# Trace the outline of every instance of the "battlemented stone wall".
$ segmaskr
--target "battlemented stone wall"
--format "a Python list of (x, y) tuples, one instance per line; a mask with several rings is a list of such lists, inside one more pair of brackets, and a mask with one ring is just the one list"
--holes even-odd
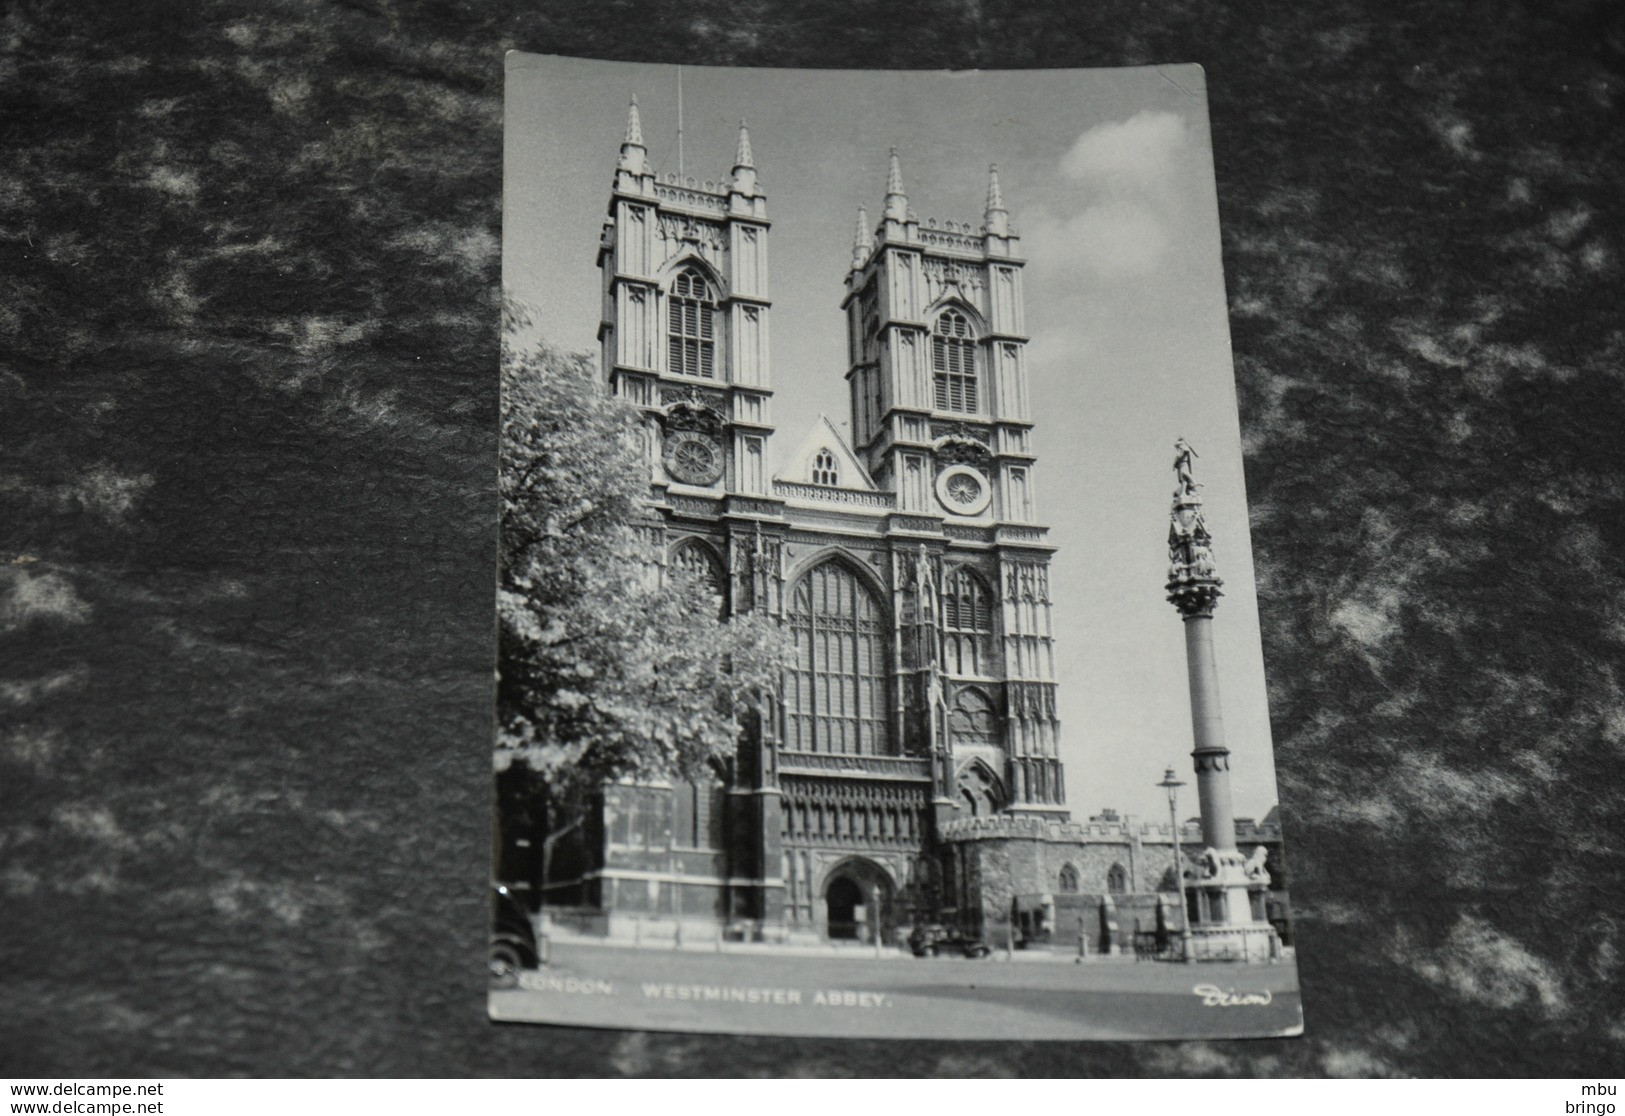
[[(959, 906), (965, 923), (1000, 941), (1008, 926), (1013, 902), (1048, 893), (1070, 910), (1073, 895), (1146, 895), (1158, 891), (1173, 862), (1171, 827), (1125, 822), (1070, 823), (1025, 816), (1000, 816), (956, 819), (944, 826), (943, 840), (955, 847), (955, 859), (964, 866)], [(1278, 861), (1282, 845), (1280, 826), (1243, 820), (1236, 825), (1238, 845), (1247, 850), (1263, 844)], [(1186, 864), (1193, 864), (1203, 848), (1199, 828), (1193, 824), (1180, 829), (1181, 850)], [(1122, 868), (1121, 888), (1113, 888), (1112, 869)]]

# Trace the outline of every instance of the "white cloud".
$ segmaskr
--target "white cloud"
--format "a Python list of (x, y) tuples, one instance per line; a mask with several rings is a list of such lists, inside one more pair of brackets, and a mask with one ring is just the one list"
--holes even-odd
[(1173, 113), (1146, 110), (1125, 121), (1098, 125), (1083, 132), (1060, 164), (1063, 174), (1076, 181), (1118, 181), (1135, 188), (1155, 188), (1166, 181), (1174, 171), (1187, 140), (1187, 126), (1182, 118)]
[(1047, 230), (1042, 240), (1047, 253), (1065, 251), (1063, 262), (1072, 266), (1084, 266), (1104, 275), (1148, 274), (1161, 262), (1170, 246), (1170, 234), (1160, 214), (1144, 203), (1128, 199), (1110, 199), (1093, 206)]
[(1104, 278), (1150, 274), (1167, 259), (1182, 220), (1178, 188), (1191, 147), (1190, 126), (1174, 113), (1145, 111), (1128, 119), (1096, 126), (1083, 132), (1060, 162), (1060, 172), (1073, 187), (1058, 207), (1042, 210), (1028, 220), (1024, 238), (1036, 265), (1062, 271), (1086, 270)]

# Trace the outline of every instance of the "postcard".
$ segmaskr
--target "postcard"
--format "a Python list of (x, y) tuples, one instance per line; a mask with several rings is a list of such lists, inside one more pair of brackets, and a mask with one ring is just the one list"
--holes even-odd
[(1093, 71), (845, 72), (655, 66), (512, 54), (507, 59), (499, 621), (490, 1009), (493, 1020), (639, 1029), (895, 1038), (1108, 1039), (1276, 1037), (1302, 1033), (1293, 926), (1265, 692), (1203, 70), (1193, 64)]

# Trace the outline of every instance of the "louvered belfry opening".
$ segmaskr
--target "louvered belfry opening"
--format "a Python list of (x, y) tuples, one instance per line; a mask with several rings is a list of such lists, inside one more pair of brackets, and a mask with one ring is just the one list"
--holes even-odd
[(669, 302), (669, 370), (676, 374), (709, 378), (715, 378), (715, 300), (708, 283), (698, 270), (690, 267), (679, 273), (672, 287)]
[(934, 331), (932, 353), (936, 410), (963, 413), (975, 413), (979, 410), (978, 387), (975, 362), (975, 341), (968, 321), (962, 313), (950, 310), (938, 317)]

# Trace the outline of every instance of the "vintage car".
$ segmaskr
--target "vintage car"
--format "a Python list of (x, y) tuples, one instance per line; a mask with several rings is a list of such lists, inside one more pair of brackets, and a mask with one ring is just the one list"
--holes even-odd
[(909, 947), (914, 956), (923, 958), (947, 955), (979, 959), (989, 957), (992, 952), (991, 947), (980, 939), (966, 937), (956, 928), (932, 923), (917, 925), (909, 936)]
[(498, 884), (492, 887), (492, 920), (488, 963), (492, 986), (507, 989), (517, 984), (520, 969), (535, 969), (539, 962), (536, 933), (530, 916), (522, 904), (506, 886)]

